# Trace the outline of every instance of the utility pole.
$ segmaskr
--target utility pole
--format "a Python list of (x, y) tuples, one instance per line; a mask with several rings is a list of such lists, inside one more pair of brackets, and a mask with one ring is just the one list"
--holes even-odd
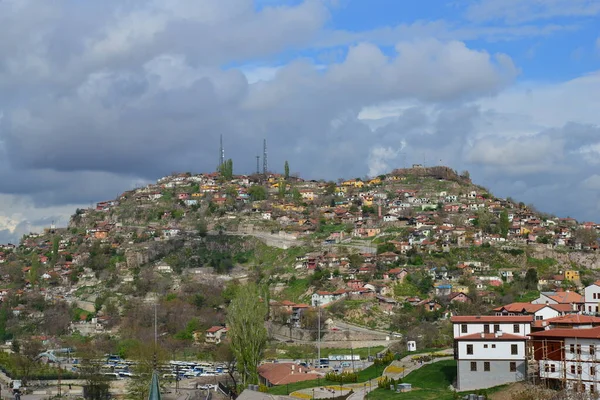
[(58, 364), (58, 374), (57, 391), (57, 395), (59, 398), (62, 397), (61, 390), (61, 365), (59, 361)]
[(320, 301), (321, 300), (317, 299), (316, 304), (318, 308), (318, 337), (317, 341), (318, 355), (318, 361), (319, 369), (321, 366), (321, 345), (320, 347), (321, 335), (320, 316), (321, 312), (320, 305)]

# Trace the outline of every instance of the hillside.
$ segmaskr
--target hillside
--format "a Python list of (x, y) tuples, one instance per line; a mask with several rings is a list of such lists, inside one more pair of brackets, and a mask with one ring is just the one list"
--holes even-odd
[[(318, 302), (335, 321), (344, 320), (365, 326), (414, 334), (416, 329), (425, 332), (447, 312), (484, 312), (494, 305), (534, 296), (540, 290), (553, 287), (574, 288), (598, 278), (594, 269), (599, 267), (597, 234), (600, 225), (541, 214), (523, 204), (498, 197), (471, 182), (467, 173), (459, 174), (447, 167), (412, 167), (376, 177), (335, 182), (311, 181), (281, 175), (229, 176), (218, 174), (178, 174), (159, 179), (156, 183), (121, 194), (118, 198), (99, 202), (95, 208), (76, 210), (67, 228), (50, 228), (41, 233), (26, 235), (18, 245), (4, 245), (0, 253), (1, 280), (0, 339), (45, 335), (62, 341), (81, 334), (105, 336), (112, 352), (130, 341), (144, 341), (152, 337), (152, 304), (159, 302), (159, 326), (167, 348), (181, 352), (199, 342), (194, 351), (212, 351), (203, 344), (203, 331), (224, 321), (226, 307), (237, 284), (250, 280), (269, 286), (272, 300), (272, 325), (295, 327), (303, 337), (317, 324), (309, 303)], [(578, 280), (569, 279), (568, 271), (578, 271)], [(454, 301), (462, 292), (469, 300)], [(432, 334), (431, 343), (440, 339)]]

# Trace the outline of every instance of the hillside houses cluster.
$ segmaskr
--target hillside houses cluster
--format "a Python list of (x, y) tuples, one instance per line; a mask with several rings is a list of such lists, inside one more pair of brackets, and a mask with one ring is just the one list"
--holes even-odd
[[(421, 167), (418, 180), (413, 175), (414, 169), (401, 170), (374, 178), (340, 180), (336, 183), (291, 177), (287, 179), (278, 174), (245, 176), (239, 175), (228, 181), (218, 174), (174, 174), (142, 187), (124, 192), (115, 199), (102, 201), (87, 209), (77, 210), (68, 229), (51, 227), (44, 232), (25, 235), (20, 244), (0, 246), (0, 266), (16, 263), (16, 253), (28, 255), (21, 257), (23, 284), (16, 282), (14, 274), (3, 274), (0, 283), (9, 294), (32, 290), (31, 278), (35, 273), (43, 283), (50, 300), (70, 299), (66, 288), (74, 282), (96, 279), (89, 266), (90, 254), (80, 248), (98, 243), (106, 245), (120, 255), (117, 266), (124, 264), (124, 255), (131, 246), (144, 245), (151, 241), (164, 241), (195, 234), (195, 220), (185, 218), (192, 211), (212, 209), (211, 229), (217, 229), (222, 221), (241, 220), (240, 225), (251, 226), (255, 231), (280, 232), (291, 238), (305, 239), (321, 250), (297, 256), (294, 267), (298, 273), (309, 275), (321, 270), (329, 281), (328, 290), (316, 290), (304, 300), (312, 306), (323, 306), (342, 299), (362, 299), (375, 301), (387, 314), (406, 303), (432, 311), (444, 310), (444, 302), (470, 302), (473, 294), (461, 282), (466, 279), (473, 282), (477, 295), (492, 303), (496, 300), (493, 288), (526, 273), (522, 268), (497, 270), (482, 262), (465, 260), (455, 265), (440, 266), (424, 265), (405, 265), (407, 257), (417, 254), (444, 253), (458, 247), (495, 246), (508, 251), (526, 246), (561, 247), (593, 251), (597, 249), (597, 241), (583, 242), (577, 234), (578, 230), (598, 231), (600, 226), (589, 222), (581, 223), (569, 218), (543, 218), (526, 207), (505, 199), (494, 198), (487, 191), (461, 179), (446, 179), (423, 175), (427, 170)], [(433, 282), (428, 296), (394, 296), (393, 287), (416, 272), (430, 275)], [(350, 253), (339, 255), (332, 245), (354, 243), (371, 246), (374, 239), (387, 246), (383, 251), (360, 252), (360, 263), (351, 264)], [(509, 223), (505, 233), (491, 233), (482, 228), (479, 220), (483, 211), (496, 220), (504, 213)], [(578, 280), (567, 272), (540, 277), (539, 287), (560, 287)], [(170, 266), (162, 264), (155, 269), (161, 273), (172, 273)], [(121, 283), (133, 282), (133, 276), (124, 271)], [(31, 258), (32, 253), (39, 256), (34, 264)]]
[(492, 309), (493, 315), (454, 316), (450, 319), (454, 326), (455, 354), (458, 363), (457, 390), (476, 390), (528, 379), (534, 376), (538, 382), (550, 387), (595, 395), (600, 389), (597, 352), (600, 348), (600, 280), (580, 290), (584, 294), (562, 290), (541, 292), (539, 297), (530, 302), (513, 303)]

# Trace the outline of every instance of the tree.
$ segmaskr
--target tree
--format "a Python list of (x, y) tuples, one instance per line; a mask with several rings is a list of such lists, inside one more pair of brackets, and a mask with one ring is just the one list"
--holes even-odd
[(534, 268), (529, 268), (526, 273), (524, 280), (526, 290), (537, 290), (538, 281), (538, 277), (537, 270)]
[(230, 181), (233, 177), (233, 163), (232, 159), (227, 159), (223, 164), (219, 166), (219, 171), (223, 179)]
[(283, 199), (285, 196), (287, 184), (285, 180), (281, 179), (280, 179), (278, 187), (278, 195), (280, 199)]
[(302, 196), (300, 192), (297, 188), (294, 188), (292, 192), (292, 197), (295, 203), (297, 204), (301, 203), (302, 199)]
[(83, 397), (87, 400), (101, 400), (110, 398), (109, 387), (110, 387), (107, 376), (102, 374), (101, 368), (102, 364), (95, 361), (102, 356), (102, 355), (95, 343), (91, 342), (77, 344), (77, 350), (79, 357), (80, 364), (78, 366), (81, 376), (85, 381)]
[(255, 201), (266, 200), (267, 196), (267, 192), (265, 188), (265, 187), (258, 185), (253, 185), (248, 189), (248, 193), (252, 201)]
[(505, 238), (507, 237), (508, 231), (510, 227), (510, 223), (507, 211), (503, 210), (500, 215), (499, 226), (499, 230), (502, 237)]
[(579, 243), (584, 245), (588, 245), (593, 243), (597, 241), (598, 235), (595, 229), (577, 228), (573, 234), (574, 239)]
[(196, 224), (196, 230), (198, 234), (200, 237), (204, 237), (207, 235), (208, 231), (207, 225), (205, 220), (204, 219), (200, 219)]
[(284, 164), (284, 179), (287, 180), (288, 180), (290, 176), (290, 172), (289, 165), (288, 161), (286, 160)]
[(268, 304), (265, 298), (260, 299), (260, 289), (254, 284), (249, 284), (239, 288), (234, 298), (228, 308), (227, 317), (227, 324), (229, 328), (228, 335), (231, 345), (231, 349), (237, 360), (237, 366), (244, 385), (254, 383), (258, 383), (258, 366), (261, 360), (267, 339), (267, 332), (264, 326), (264, 322), (268, 312)]

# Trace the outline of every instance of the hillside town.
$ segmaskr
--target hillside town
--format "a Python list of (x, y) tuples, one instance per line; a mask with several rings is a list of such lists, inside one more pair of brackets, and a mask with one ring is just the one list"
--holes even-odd
[[(483, 389), (512, 382), (535, 379), (561, 386), (596, 391), (595, 375), (581, 365), (581, 353), (564, 352), (565, 347), (585, 339), (587, 361), (598, 339), (600, 290), (597, 272), (598, 224), (544, 214), (521, 202), (498, 198), (470, 181), (468, 171), (460, 174), (448, 168), (415, 166), (380, 176), (337, 181), (310, 181), (291, 175), (287, 172), (238, 176), (224, 170), (208, 174), (177, 173), (84, 209), (77, 209), (67, 228), (50, 226), (43, 232), (25, 235), (19, 244), (3, 244), (0, 253), (2, 317), (0, 331), (9, 349), (11, 341), (41, 340), (46, 347), (64, 346), (67, 337), (107, 338), (109, 353), (128, 340), (143, 340), (152, 330), (143, 320), (153, 304), (159, 304), (157, 320), (164, 345), (175, 352), (188, 348), (206, 355), (228, 344), (227, 305), (236, 286), (249, 281), (269, 285), (267, 328), (275, 350), (281, 351), (282, 343), (327, 341), (352, 340), (344, 346), (377, 341), (382, 345), (416, 343), (417, 348), (443, 348), (454, 344), (457, 366), (456, 389), (462, 391)], [(298, 371), (282, 365), (259, 370), (267, 387)], [(323, 368), (315, 349), (305, 367), (304, 380), (315, 379), (312, 368)], [(277, 370), (277, 381), (269, 378)]]

